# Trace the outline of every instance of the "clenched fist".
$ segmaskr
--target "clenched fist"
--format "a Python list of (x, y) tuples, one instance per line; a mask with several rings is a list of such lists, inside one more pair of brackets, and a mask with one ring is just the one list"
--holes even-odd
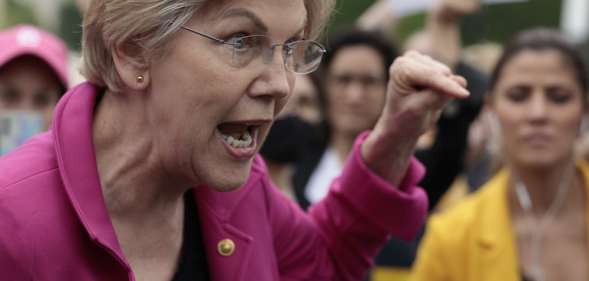
[(368, 166), (380, 175), (394, 184), (398, 184), (404, 174), (418, 138), (422, 134), (435, 124), (443, 107), (452, 98), (466, 98), (469, 94), (466, 88), (466, 80), (460, 76), (454, 75), (448, 67), (426, 56), (414, 51), (411, 51), (396, 59), (390, 68), (390, 79), (388, 83), (386, 103), (383, 111), (374, 129), (369, 135), (362, 148), (362, 154)]

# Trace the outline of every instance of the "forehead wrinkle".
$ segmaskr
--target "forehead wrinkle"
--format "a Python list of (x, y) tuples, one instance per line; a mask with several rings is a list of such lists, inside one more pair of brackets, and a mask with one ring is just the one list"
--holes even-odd
[[(257, 29), (266, 34), (270, 32), (270, 28), (260, 16), (250, 9), (246, 7), (236, 7), (231, 5), (230, 3), (235, 1), (220, 1), (220, 2), (203, 7), (200, 11), (198, 21), (202, 23), (209, 23), (217, 26), (222, 25), (223, 20), (233, 18), (245, 18), (251, 22)], [(292, 36), (296, 36), (302, 33), (306, 33), (308, 18), (306, 8), (304, 5), (305, 10), (305, 14), (300, 23), (300, 27), (290, 35)], [(293, 0), (287, 0), (282, 2), (289, 8), (291, 8), (293, 4)], [(278, 25), (281, 27), (287, 25)]]
[(215, 3), (215, 5), (209, 5), (200, 9), (198, 15), (197, 20), (198, 22), (216, 25), (222, 25), (223, 21), (228, 19), (235, 18), (244, 18), (251, 22), (255, 27), (265, 33), (268, 33), (268, 28), (261, 19), (254, 12), (249, 9), (241, 7), (232, 7), (231, 5), (223, 4), (225, 2), (231, 2), (229, 1), (223, 1), (220, 3)]
[(308, 36), (307, 32), (308, 18), (308, 13), (305, 6), (305, 14), (303, 19), (300, 23), (300, 28), (296, 29), (298, 30), (291, 35), (295, 36), (298, 35), (302, 33), (303, 33), (306, 38)]
[(230, 9), (223, 10), (221, 14), (221, 19), (234, 18), (246, 18), (253, 23), (256, 27), (256, 28), (261, 30), (262, 32), (266, 33), (268, 32), (268, 28), (263, 22), (256, 14), (249, 10), (245, 8), (228, 8)]

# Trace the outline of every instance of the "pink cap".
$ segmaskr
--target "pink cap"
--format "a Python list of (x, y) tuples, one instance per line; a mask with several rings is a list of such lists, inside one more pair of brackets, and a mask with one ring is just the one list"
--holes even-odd
[(39, 58), (47, 63), (54, 71), (59, 79), (66, 88), (68, 85), (68, 50), (64, 42), (59, 38), (52, 34), (33, 26), (27, 25), (20, 25), (1, 31), (0, 32), (0, 67), (20, 56), (25, 55), (32, 55)]

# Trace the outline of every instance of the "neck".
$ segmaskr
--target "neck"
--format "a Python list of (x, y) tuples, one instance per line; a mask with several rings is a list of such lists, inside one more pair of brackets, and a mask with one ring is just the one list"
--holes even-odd
[(584, 194), (579, 187), (583, 184), (580, 176), (577, 172), (572, 159), (564, 164), (548, 168), (539, 168), (519, 167), (516, 165), (511, 165), (512, 175), (510, 182), (511, 190), (510, 194), (516, 207), (515, 209), (520, 211), (525, 212), (521, 202), (518, 198), (516, 190), (516, 185), (520, 183), (528, 195), (531, 202), (531, 211), (538, 215), (542, 215), (547, 212), (559, 197), (565, 202), (572, 202), (569, 200), (578, 197), (583, 199)]
[(349, 154), (353, 147), (354, 141), (357, 135), (358, 134), (351, 134), (344, 132), (332, 131), (330, 143), (330, 147), (332, 147), (336, 152), (338, 156), (342, 163), (344, 162)]
[(182, 196), (189, 185), (183, 185), (170, 179), (175, 178), (168, 175), (158, 159), (158, 153), (153, 140), (149, 133), (152, 131), (149, 127), (146, 107), (140, 94), (115, 94), (107, 92), (98, 106), (95, 115), (93, 130), (93, 138), (100, 181), (107, 208), (113, 220), (134, 223), (140, 223), (147, 220), (158, 220), (179, 213), (179, 206), (183, 205)]

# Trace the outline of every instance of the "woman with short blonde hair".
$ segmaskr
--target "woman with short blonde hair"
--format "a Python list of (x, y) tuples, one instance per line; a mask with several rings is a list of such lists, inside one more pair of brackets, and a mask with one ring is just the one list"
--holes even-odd
[[(94, 1), (94, 5), (85, 16), (82, 46), (84, 62), (83, 71), (86, 78), (97, 85), (106, 86), (111, 90), (121, 89), (122, 83), (116, 72), (111, 52), (118, 47), (124, 46), (136, 60), (138, 64), (144, 64), (165, 54), (169, 37), (176, 33), (194, 14), (198, 15), (201, 10), (207, 11), (207, 6), (211, 6), (212, 1), (196, 0), (167, 0), (133, 1), (119, 0), (117, 1)], [(335, 1), (331, 0), (316, 1), (312, 0), (303, 0), (308, 13), (305, 28), (305, 38), (316, 39), (326, 23)]]
[(375, 130), (359, 137), (342, 176), (331, 184), (332, 193), (307, 214), (287, 199), (270, 182), (265, 164), (257, 153), (272, 123), (291, 94), (297, 75), (313, 72), (319, 66), (325, 49), (313, 39), (320, 31), (334, 2), (330, 0), (234, 0), (230, 1), (94, 0), (85, 15), (83, 49), (87, 81), (73, 88), (59, 101), (51, 129), (0, 160), (0, 272), (5, 280), (277, 280), (361, 280), (379, 248), (391, 234), (410, 239), (422, 223), (427, 207), (425, 195), (416, 184), (423, 174), (422, 166), (411, 158), (417, 136), (430, 127), (447, 99), (467, 97), (464, 79), (453, 75), (446, 67), (418, 53), (408, 54), (392, 66), (388, 102)]

